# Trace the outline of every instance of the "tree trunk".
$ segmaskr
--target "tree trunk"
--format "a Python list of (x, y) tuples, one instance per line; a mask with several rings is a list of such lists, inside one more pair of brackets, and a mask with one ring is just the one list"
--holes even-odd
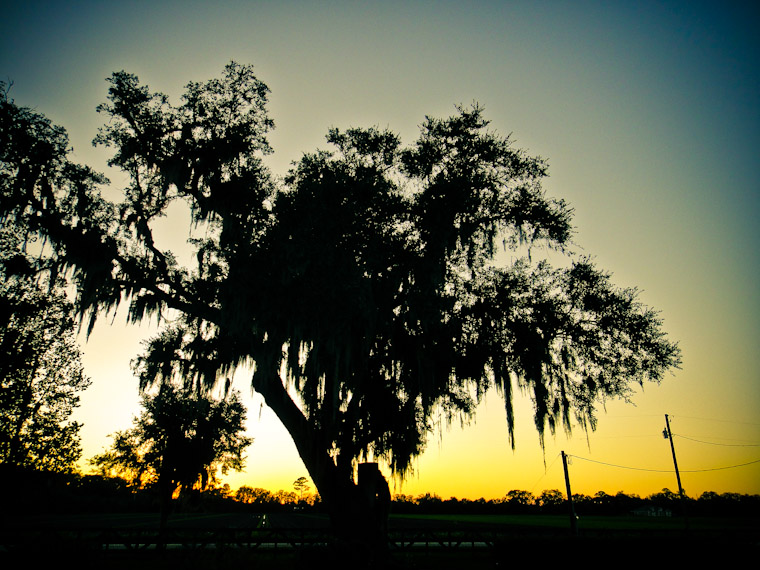
[(157, 547), (159, 551), (164, 551), (166, 547), (167, 537), (168, 519), (171, 511), (172, 503), (172, 498), (174, 491), (171, 481), (167, 481), (167, 477), (159, 475), (158, 487), (160, 512), (158, 540)]
[(330, 554), (337, 565), (355, 568), (373, 567), (382, 564), (386, 560), (388, 544), (387, 528), (390, 500), (388, 485), (375, 463), (359, 464), (358, 482), (354, 484), (350, 470), (347, 474), (336, 469), (328, 469), (314, 481), (328, 509), (334, 536), (334, 542)]
[(340, 562), (351, 564), (358, 568), (370, 565), (384, 556), (387, 549), (387, 524), (390, 502), (390, 494), (387, 482), (383, 477), (375, 463), (360, 464), (358, 482), (353, 481), (353, 471), (350, 461), (336, 462), (328, 452), (329, 446), (318, 428), (309, 423), (279, 380), (270, 377), (268, 381), (254, 378), (254, 389), (263, 396), (268, 406), (273, 410), (290, 434), (308, 472), (328, 510), (335, 539), (335, 554), (341, 557)]
[(22, 432), (27, 421), (34, 418), (38, 414), (41, 404), (39, 403), (32, 408), (31, 406), (34, 395), (34, 380), (37, 368), (41, 365), (39, 355), (35, 357), (35, 361), (30, 370), (25, 387), (22, 401), (18, 406), (19, 414), (14, 426), (10, 441), (7, 462), (13, 465), (26, 466), (26, 460), (28, 455), (28, 451), (22, 444)]

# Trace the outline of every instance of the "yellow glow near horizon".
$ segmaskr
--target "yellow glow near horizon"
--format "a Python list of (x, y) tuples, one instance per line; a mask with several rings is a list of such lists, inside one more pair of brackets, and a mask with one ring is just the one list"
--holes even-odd
[[(168, 1), (159, 3), (18, 3), (6, 7), (0, 26), (0, 77), (14, 81), (11, 95), (20, 105), (33, 107), (70, 132), (74, 160), (105, 172), (109, 151), (89, 145), (103, 119), (94, 109), (106, 97), (105, 77), (121, 68), (135, 73), (154, 90), (166, 92), (176, 104), (186, 82), (216, 77), (230, 59), (254, 64), (260, 78), (272, 88), (270, 109), (277, 126), (270, 139), (276, 152), (267, 161), (279, 176), (302, 154), (323, 146), (328, 127), (381, 125), (396, 131), (410, 144), (424, 115), (448, 116), (456, 103), (481, 102), (498, 133), (514, 133), (515, 145), (551, 161), (547, 193), (566, 199), (575, 209), (578, 250), (594, 257), (620, 287), (641, 287), (641, 301), (661, 311), (665, 330), (683, 349), (683, 367), (658, 385), (636, 390), (632, 404), (609, 402), (595, 433), (548, 436), (542, 453), (534, 427), (530, 400), (519, 400), (516, 451), (509, 449), (503, 410), (496, 394), (489, 394), (472, 425), (433, 434), (414, 474), (394, 490), (408, 494), (435, 493), (444, 498), (497, 498), (512, 490), (564, 489), (559, 451), (575, 456), (569, 469), (574, 493), (623, 492), (647, 495), (676, 485), (669, 445), (661, 436), (665, 414), (671, 414), (684, 487), (691, 497), (706, 491), (760, 493), (760, 352), (757, 348), (760, 337), (760, 188), (756, 179), (759, 136), (757, 7), (695, 3), (612, 3), (479, 2), (473, 5), (387, 2), (369, 5), (346, 2), (322, 3), (217, 2), (213, 4)], [(83, 423), (84, 460), (109, 444), (108, 434), (128, 427), (138, 410), (137, 383), (128, 368), (143, 339), (156, 332), (155, 324), (128, 327), (121, 313), (101, 320), (83, 349), (86, 374), (94, 380), (74, 418)], [(234, 381), (248, 404), (248, 433), (254, 437), (245, 472), (224, 478), (233, 489), (243, 485), (291, 491), (294, 479), (307, 474), (286, 432), (241, 376)], [(166, 225), (163, 240), (182, 244), (188, 229)], [(108, 172), (117, 193), (120, 174)]]

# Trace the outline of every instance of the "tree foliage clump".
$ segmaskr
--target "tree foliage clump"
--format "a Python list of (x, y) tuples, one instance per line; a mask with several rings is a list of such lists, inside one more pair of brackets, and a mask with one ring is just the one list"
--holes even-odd
[(90, 385), (90, 380), (84, 375), (79, 347), (76, 341), (76, 326), (73, 307), (68, 300), (60, 283), (46, 284), (36, 281), (28, 271), (20, 271), (21, 275), (14, 275), (9, 269), (28, 269), (31, 263), (12, 225), (4, 225), (0, 230), (0, 465), (60, 472), (73, 472), (82, 453), (79, 431), (82, 425), (70, 419), (80, 400), (80, 393)]
[[(565, 201), (548, 197), (541, 184), (548, 172), (547, 161), (516, 148), (511, 140), (490, 130), (481, 107), (459, 108), (451, 118), (425, 118), (417, 140), (405, 148), (396, 134), (376, 128), (330, 129), (327, 149), (304, 154), (280, 183), (265, 167), (264, 156), (272, 151), (265, 137), (273, 125), (266, 112), (268, 90), (248, 66), (230, 63), (220, 79), (190, 84), (177, 107), (124, 71), (111, 75), (107, 103), (98, 108), (109, 120), (94, 142), (115, 150), (110, 163), (130, 176), (120, 204), (104, 201), (98, 191), (102, 178), (67, 161), (65, 135), (34, 112), (3, 101), (0, 128), (15, 133), (5, 160), (0, 216), (24, 219), (29, 235), (43, 235), (55, 245), (46, 262), (53, 271), (71, 270), (78, 287), (80, 315), (90, 320), (128, 300), (131, 320), (178, 315), (143, 356), (147, 384), (170, 376), (207, 389), (243, 363), (254, 366), (252, 385), (288, 429), (318, 491), (335, 513), (357, 509), (363, 499), (352, 481), (357, 460), (385, 460), (396, 473), (405, 474), (439, 417), (471, 416), (482, 393), (495, 386), (504, 397), (509, 440), (513, 440), (513, 396), (519, 389), (532, 395), (538, 434), (574, 425), (594, 428), (596, 405), (610, 397), (629, 397), (632, 385), (658, 380), (679, 362), (679, 348), (665, 337), (657, 313), (639, 303), (635, 290), (614, 288), (609, 275), (572, 252), (572, 210)], [(185, 268), (154, 238), (155, 223), (174, 202), (187, 204), (193, 262)], [(530, 254), (539, 248), (564, 256), (558, 268)]]
[(157, 486), (170, 496), (178, 489), (185, 491), (196, 489), (201, 490), (216, 482), (218, 473), (226, 474), (230, 469), (240, 471), (244, 464), (243, 452), (252, 440), (244, 435), (245, 408), (236, 392), (232, 392), (223, 399), (217, 400), (164, 383), (155, 394), (145, 395), (142, 400), (143, 412), (134, 420), (132, 428), (116, 432), (110, 449), (92, 458), (91, 462), (101, 474), (123, 478), (136, 488)]

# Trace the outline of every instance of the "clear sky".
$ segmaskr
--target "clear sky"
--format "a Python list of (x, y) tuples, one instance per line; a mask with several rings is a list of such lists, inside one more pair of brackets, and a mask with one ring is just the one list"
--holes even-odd
[[(412, 477), (395, 485), (396, 492), (477, 498), (501, 497), (509, 490), (565, 489), (559, 452), (574, 456), (570, 470), (573, 492), (620, 491), (645, 495), (677, 487), (669, 445), (662, 435), (665, 413), (670, 415), (684, 488), (693, 497), (704, 491), (760, 493), (760, 234), (758, 35), (759, 9), (752, 2), (580, 2), (527, 1), (479, 2), (256, 2), (7, 2), (0, 20), (0, 78), (14, 82), (11, 94), (19, 105), (34, 107), (68, 130), (76, 159), (108, 174), (118, 189), (119, 175), (106, 170), (108, 151), (89, 144), (103, 120), (94, 107), (105, 100), (107, 75), (123, 68), (178, 102), (185, 83), (217, 77), (227, 62), (251, 63), (272, 91), (270, 109), (277, 127), (270, 139), (276, 151), (269, 164), (280, 175), (304, 152), (323, 146), (328, 127), (387, 126), (411, 143), (425, 115), (448, 116), (457, 104), (481, 103), (497, 132), (512, 135), (518, 146), (549, 159), (551, 177), (544, 187), (574, 205), (577, 246), (613, 274), (617, 285), (641, 289), (640, 300), (660, 310), (666, 331), (683, 349), (683, 366), (661, 384), (638, 389), (631, 404), (609, 402), (595, 433), (549, 438), (543, 453), (532, 425), (530, 401), (519, 402), (515, 452), (508, 446), (504, 410), (496, 394), (489, 394), (471, 426), (455, 426), (434, 434)], [(83, 348), (86, 371), (93, 381), (78, 411), (86, 459), (102, 450), (111, 432), (128, 427), (138, 408), (137, 384), (128, 367), (155, 326), (127, 326), (122, 313), (102, 321)], [(224, 479), (228, 484), (291, 490), (294, 479), (307, 474), (283, 428), (240, 373), (234, 382), (248, 400), (248, 431), (256, 440), (248, 451), (247, 472)], [(164, 241), (180, 252), (187, 231), (168, 224), (161, 230)]]

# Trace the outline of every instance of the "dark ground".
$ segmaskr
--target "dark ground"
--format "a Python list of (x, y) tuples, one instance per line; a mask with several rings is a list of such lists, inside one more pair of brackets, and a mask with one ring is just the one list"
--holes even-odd
[[(618, 530), (613, 532), (587, 530), (579, 536), (572, 536), (563, 528), (512, 525), (508, 527), (420, 518), (393, 518), (390, 530), (420, 531), (419, 537), (429, 537), (431, 532), (449, 532), (442, 527), (459, 531), (488, 532), (496, 530), (497, 537), (492, 546), (474, 546), (464, 543), (455, 548), (423, 543), (405, 550), (392, 549), (383, 556), (373, 559), (365, 552), (349, 545), (326, 545), (297, 548), (280, 548), (267, 550), (230, 547), (220, 548), (175, 548), (161, 552), (154, 550), (106, 550), (84, 546), (74, 541), (31, 540), (21, 547), (0, 547), (0, 568), (59, 566), (72, 562), (79, 568), (97, 568), (143, 570), (178, 568), (185, 570), (244, 568), (267, 570), (326, 568), (384, 568), (402, 570), (474, 570), (557, 564), (567, 567), (581, 564), (585, 567), (633, 566), (656, 567), (673, 564), (703, 567), (712, 563), (727, 567), (747, 566), (747, 560), (757, 561), (760, 550), (760, 534), (755, 520), (748, 526), (740, 524), (741, 533), (716, 525), (702, 525), (688, 532), (680, 528), (650, 532)], [(33, 517), (4, 522), (3, 535), (29, 531), (32, 536), (41, 528), (91, 529), (101, 527), (129, 529), (156, 529), (155, 515), (99, 515), (72, 517)], [(247, 514), (224, 515), (210, 513), (174, 517), (170, 524), (175, 529), (211, 529), (254, 528), (259, 522), (258, 516)], [(325, 516), (301, 514), (268, 514), (268, 528), (290, 531), (297, 529), (328, 529), (328, 522)]]

